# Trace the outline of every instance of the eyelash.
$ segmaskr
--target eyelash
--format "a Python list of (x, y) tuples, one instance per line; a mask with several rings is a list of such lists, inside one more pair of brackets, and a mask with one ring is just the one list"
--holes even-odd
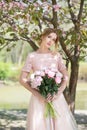
[[(48, 36), (48, 38), (51, 38), (51, 36)], [(54, 38), (53, 41), (56, 41)]]
[(50, 38), (50, 36), (47, 37)]

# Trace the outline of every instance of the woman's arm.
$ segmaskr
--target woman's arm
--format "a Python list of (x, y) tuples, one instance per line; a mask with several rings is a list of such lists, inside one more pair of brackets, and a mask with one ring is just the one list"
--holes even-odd
[(58, 95), (59, 95), (65, 90), (68, 80), (68, 73), (66, 69), (62, 69), (64, 70), (61, 70), (61, 72), (63, 75), (63, 80), (62, 80), (60, 88), (58, 90)]
[(19, 81), (21, 84), (22, 85), (28, 90), (35, 96), (40, 100), (46, 101), (44, 97), (43, 98), (39, 92), (37, 92), (39, 91), (31, 87), (29, 83), (28, 78), (27, 78), (29, 73), (24, 71), (22, 71), (20, 77)]
[(60, 93), (64, 93), (63, 92), (66, 87), (68, 80), (68, 72), (66, 67), (64, 63), (63, 62), (62, 56), (59, 54), (58, 61), (58, 70), (62, 73), (63, 77), (63, 80), (62, 80), (60, 88), (58, 89), (58, 93), (57, 94), (53, 96), (52, 100), (53, 100), (57, 98), (62, 94)]

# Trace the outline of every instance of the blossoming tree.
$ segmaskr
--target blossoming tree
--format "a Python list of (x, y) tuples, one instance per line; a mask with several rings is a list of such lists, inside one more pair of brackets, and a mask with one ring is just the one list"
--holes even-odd
[[(78, 77), (79, 67), (79, 61), (85, 57), (86, 53), (87, 43), (86, 45), (87, 37), (87, 11), (87, 4), (86, 0), (36, 0), (18, 0), (20, 1), (12, 0), (1, 0), (0, 5), (0, 50), (6, 47), (8, 51), (10, 48), (15, 46), (14, 42), (12, 41), (16, 41), (21, 39), (23, 41), (27, 41), (32, 47), (35, 51), (38, 47), (36, 45), (35, 41), (39, 39), (39, 35), (44, 27), (53, 27), (57, 29), (58, 31), (60, 44), (64, 52), (65, 60), (66, 58), (67, 63), (71, 62), (71, 68), (68, 92), (69, 103), (71, 107), (71, 109), (74, 113), (75, 103), (76, 89)], [(10, 35), (9, 39), (8, 35)]]

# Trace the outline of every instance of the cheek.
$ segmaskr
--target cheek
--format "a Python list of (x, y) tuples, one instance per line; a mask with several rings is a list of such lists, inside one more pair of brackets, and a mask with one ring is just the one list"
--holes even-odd
[(55, 44), (54, 40), (51, 44), (51, 45), (55, 45)]
[(49, 41), (49, 39), (48, 38), (44, 38), (44, 41), (45, 43)]

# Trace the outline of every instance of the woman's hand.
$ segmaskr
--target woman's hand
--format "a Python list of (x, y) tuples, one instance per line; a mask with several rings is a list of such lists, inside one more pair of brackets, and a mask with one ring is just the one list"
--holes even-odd
[(59, 97), (57, 96), (59, 95), (55, 94), (53, 96), (49, 93), (46, 99), (48, 101), (46, 102), (51, 102), (57, 98)]
[(56, 100), (58, 97), (59, 99), (59, 97), (63, 92), (66, 86), (65, 81), (64, 81), (61, 86), (58, 90), (57, 94), (54, 94), (53, 97), (51, 95), (51, 101)]
[(47, 102), (47, 101), (39, 92), (39, 91), (33, 88), (32, 87), (33, 91), (33, 95), (37, 97), (39, 101), (40, 100), (42, 102)]
[(21, 72), (20, 78), (19, 81), (24, 87), (28, 90), (35, 96), (39, 99), (37, 100), (45, 101), (46, 103), (46, 99), (40, 94), (38, 90), (35, 89), (30, 86), (30, 81), (29, 83), (28, 77), (29, 73), (27, 72), (23, 72), (25, 71)]
[(50, 93), (47, 95), (46, 101), (48, 102), (51, 102), (53, 97)]
[(61, 94), (63, 92), (59, 91), (58, 92), (58, 93), (53, 95), (53, 96), (50, 94), (49, 93), (46, 99), (47, 102), (52, 102), (52, 101), (57, 99)]

